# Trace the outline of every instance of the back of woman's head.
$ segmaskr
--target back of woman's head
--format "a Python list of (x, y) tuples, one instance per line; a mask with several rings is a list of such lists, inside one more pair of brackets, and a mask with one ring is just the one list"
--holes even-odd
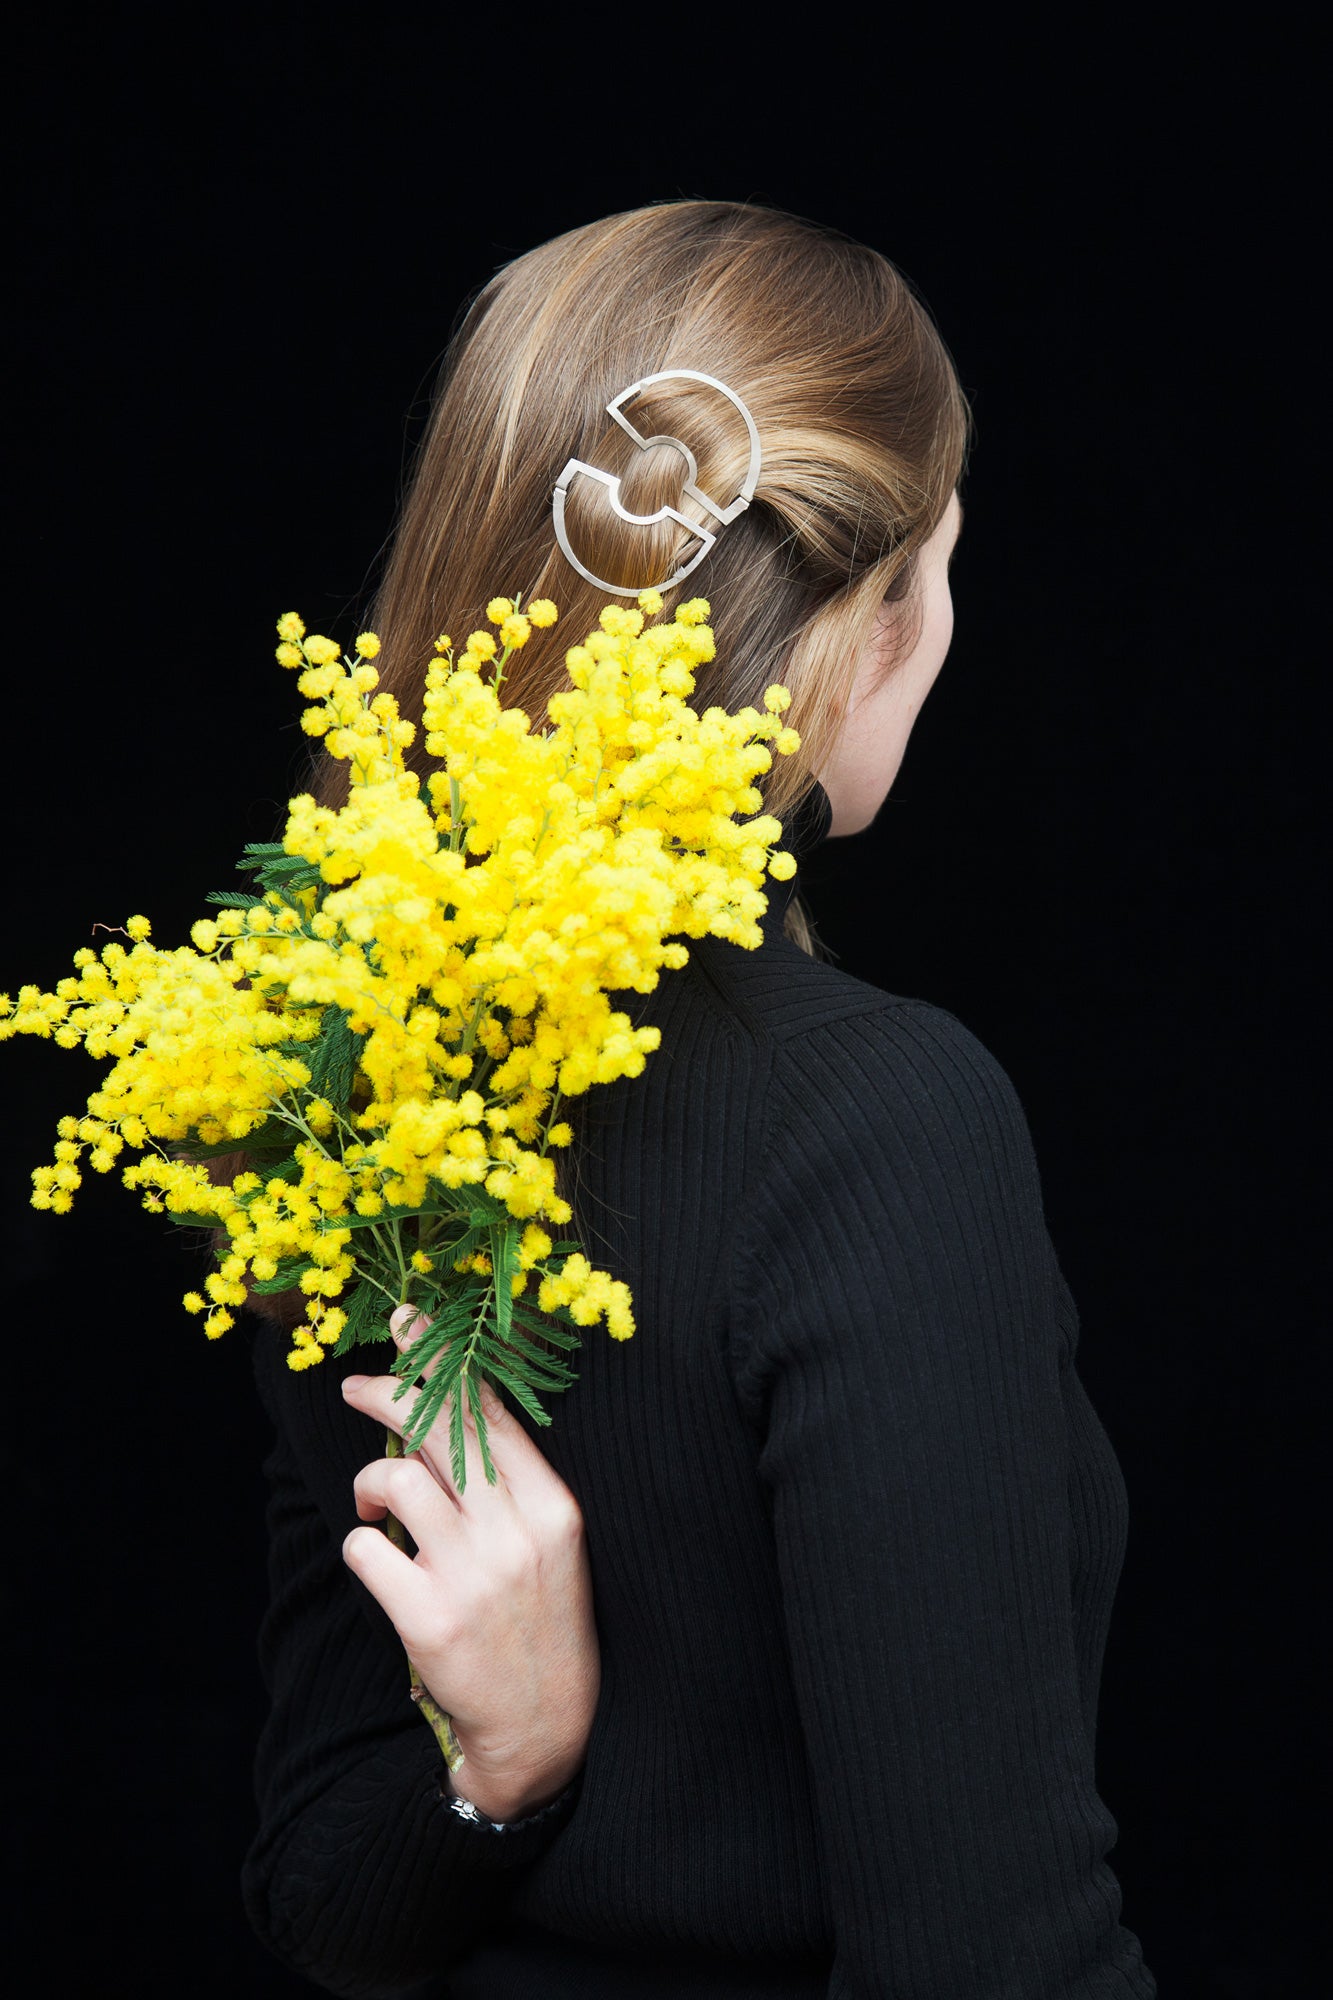
[[(577, 572), (555, 543), (552, 490), (571, 456), (621, 478), (623, 506), (641, 516), (668, 505), (712, 528), (717, 525), (680, 493), (686, 464), (671, 445), (640, 449), (607, 413), (607, 403), (642, 376), (683, 368), (719, 379), (747, 405), (758, 431), (763, 463), (751, 506), (719, 531), (715, 548), (665, 602), (700, 594), (711, 603), (718, 658), (698, 674), (696, 704), (759, 705), (765, 685), (782, 680), (803, 746), (759, 780), (767, 810), (783, 815), (807, 788), (836, 735), (858, 659), (886, 599), (900, 608), (903, 650), (912, 638), (917, 561), (962, 473), (968, 411), (947, 353), (926, 312), (885, 257), (832, 231), (774, 210), (726, 202), (680, 201), (614, 215), (556, 238), (506, 265), (475, 299), (445, 355), (439, 390), (371, 619), (382, 641), (381, 680), (418, 717), (422, 671), (442, 627), (462, 642), (496, 594), (554, 598), (561, 618), (510, 660), (504, 698), (543, 727), (547, 698), (567, 683), (563, 653), (593, 628), (609, 594)], [(743, 418), (715, 389), (679, 378), (645, 389), (625, 410), (640, 435), (676, 437), (695, 455), (701, 490), (723, 506), (741, 491), (750, 450)], [(617, 517), (602, 483), (580, 476), (569, 485), (567, 536), (584, 569), (608, 583), (635, 589), (660, 584), (700, 546), (674, 519), (646, 528)], [(327, 766), (331, 796), (344, 768)]]

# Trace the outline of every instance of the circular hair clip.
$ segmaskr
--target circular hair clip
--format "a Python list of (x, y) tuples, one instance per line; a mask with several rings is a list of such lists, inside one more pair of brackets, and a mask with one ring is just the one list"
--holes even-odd
[[(621, 478), (577, 458), (570, 458), (559, 475), (553, 492), (553, 517), (556, 540), (567, 561), (588, 581), (608, 593), (635, 598), (645, 589), (667, 590), (686, 579), (713, 549), (719, 530), (734, 521), (749, 505), (754, 496), (762, 462), (759, 434), (750, 412), (741, 398), (717, 378), (692, 369), (668, 369), (640, 378), (613, 398), (605, 410), (641, 451), (663, 444), (682, 454), (689, 476), (683, 480), (681, 497), (691, 499), (719, 524), (714, 530), (687, 519), (675, 506), (664, 505), (649, 515), (634, 514), (621, 503)], [(680, 439), (668, 434), (641, 435), (624, 413), (624, 405), (656, 383), (677, 379), (695, 382), (719, 392), (736, 409), (746, 425), (750, 447), (747, 471), (737, 495), (725, 506), (718, 505), (698, 484), (698, 464), (690, 448)], [(571, 484), (579, 474), (596, 481), (606, 489), (611, 510), (630, 525), (650, 527), (672, 519), (700, 543), (698, 549), (666, 579), (631, 587), (615, 585), (596, 575), (577, 557), (570, 543), (565, 517), (566, 498)]]

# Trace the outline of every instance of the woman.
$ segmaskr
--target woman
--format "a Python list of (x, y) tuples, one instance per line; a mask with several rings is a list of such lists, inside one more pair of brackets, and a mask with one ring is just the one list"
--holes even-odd
[[(262, 1823), (244, 1874), (252, 1922), (278, 1956), (338, 1994), (382, 1993), (434, 1978), (449, 1995), (1050, 1996), (1154, 1994), (1107, 1858), (1118, 1831), (1094, 1784), (1094, 1726), (1102, 1651), (1126, 1533), (1117, 1461), (1074, 1372), (1078, 1319), (1046, 1230), (1030, 1136), (1013, 1087), (991, 1054), (947, 1011), (885, 994), (818, 959), (791, 883), (773, 883), (758, 951), (708, 937), (631, 1012), (662, 1029), (645, 1074), (577, 1099), (576, 1178), (564, 1184), (589, 1254), (632, 1286), (638, 1331), (628, 1344), (588, 1335), (549, 1432), (491, 1400), (497, 1487), (474, 1467), (459, 1500), (442, 1436), (411, 1463), (384, 1457), (380, 1427), (403, 1421), (390, 1375), (364, 1376), (355, 1355), (294, 1377), (275, 1338), (257, 1343), (258, 1381), (274, 1421), (272, 1601), (261, 1648), (273, 1704), (257, 1761)], [(765, 798), (796, 853), (870, 823), (951, 639), (948, 568), (958, 531), (967, 410), (940, 338), (900, 277), (878, 254), (792, 217), (728, 203), (682, 202), (609, 218), (518, 258), (481, 293), (456, 336), (374, 617), (384, 676), (407, 706), (439, 626), (468, 630), (497, 590), (556, 599), (562, 625), (515, 656), (505, 698), (537, 717), (609, 593), (660, 583), (716, 539), (679, 593), (709, 596), (719, 652), (696, 697), (735, 708), (781, 678), (803, 747), (774, 763)], [(465, 1759), (453, 1778), (405, 1690), (403, 1643), (456, 1728)], [(378, 1531), (387, 1507), (405, 1521), (419, 1552), (410, 1560)], [(596, 470), (572, 477), (558, 541), (551, 498), (572, 457)], [(752, 464), (747, 409), (761, 450), (752, 502), (733, 512)], [(618, 514), (597, 471), (622, 481)]]

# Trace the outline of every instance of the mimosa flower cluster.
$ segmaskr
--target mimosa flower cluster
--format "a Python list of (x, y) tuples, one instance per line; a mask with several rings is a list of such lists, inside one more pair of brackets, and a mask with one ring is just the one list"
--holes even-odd
[[(453, 1387), (454, 1472), (462, 1484), (464, 1397), (484, 1443), (479, 1378), (490, 1377), (546, 1423), (535, 1394), (574, 1379), (561, 1353), (597, 1321), (619, 1340), (635, 1330), (629, 1288), (557, 1234), (572, 1212), (556, 1190), (554, 1153), (574, 1136), (561, 1108), (594, 1085), (640, 1074), (660, 1035), (610, 1005), (612, 990), (646, 991), (689, 958), (684, 938), (709, 934), (757, 946), (765, 873), (785, 880), (796, 867), (754, 781), (800, 739), (782, 720), (790, 696), (770, 686), (762, 710), (691, 709), (695, 671), (715, 655), (707, 602), (696, 598), (664, 621), (660, 596), (645, 591), (637, 608), (607, 607), (596, 630), (566, 654), (570, 687), (550, 700), (544, 727), (502, 701), (506, 662), (557, 614), (553, 603), (496, 597), (461, 651), (442, 635), (425, 673), (425, 750), (436, 765), (424, 785), (403, 759), (416, 731), (379, 683), (377, 635), (362, 633), (351, 656), (289, 612), (278, 623), (278, 662), (298, 672), (305, 730), (350, 769), (349, 801), (336, 811), (303, 794), (290, 801), (283, 841), (245, 850), (254, 890), (222, 893), (183, 947), (158, 948), (142, 915), (127, 921), (124, 941), (74, 954), (74, 976), (0, 1000), (0, 1037), (37, 1034), (110, 1063), (83, 1116), (61, 1120), (53, 1163), (34, 1174), (36, 1207), (68, 1211), (86, 1165), (121, 1174), (150, 1210), (215, 1231), (217, 1266), (184, 1303), (216, 1338), (250, 1294), (301, 1290), (306, 1303), (288, 1363), (299, 1370), (363, 1340), (384, 1338), (394, 1305), (415, 1303), (431, 1323), (400, 1366), (407, 1382), (438, 1360), (406, 1432), (411, 1449)], [(245, 1166), (226, 1180), (210, 1162), (240, 1152)]]

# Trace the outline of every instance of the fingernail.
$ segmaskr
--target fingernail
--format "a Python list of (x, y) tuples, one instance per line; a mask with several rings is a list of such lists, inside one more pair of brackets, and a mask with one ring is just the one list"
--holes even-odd
[(391, 1332), (395, 1337), (401, 1334), (416, 1316), (416, 1308), (405, 1304), (397, 1307), (392, 1315), (389, 1323)]
[(354, 1374), (346, 1376), (342, 1383), (342, 1394), (348, 1395), (359, 1391), (364, 1385), (368, 1378), (360, 1374)]

